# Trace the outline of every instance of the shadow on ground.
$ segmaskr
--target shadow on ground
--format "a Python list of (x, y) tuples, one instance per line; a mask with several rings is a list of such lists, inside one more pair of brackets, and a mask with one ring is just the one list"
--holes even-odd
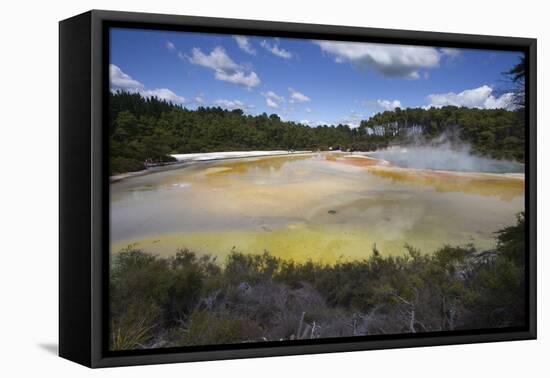
[(58, 344), (56, 343), (42, 343), (38, 344), (38, 347), (47, 352), (51, 354), (58, 355)]

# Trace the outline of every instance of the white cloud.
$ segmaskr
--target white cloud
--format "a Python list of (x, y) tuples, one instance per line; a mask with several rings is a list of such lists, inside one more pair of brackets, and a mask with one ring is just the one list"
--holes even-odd
[(171, 41), (167, 41), (165, 45), (165, 46), (168, 50), (172, 51), (176, 50), (176, 46)]
[(192, 55), (188, 58), (191, 63), (203, 66), (218, 71), (230, 71), (237, 70), (241, 67), (231, 59), (226, 53), (223, 47), (217, 46), (208, 54), (203, 53), (200, 48), (192, 48)]
[(250, 88), (254, 87), (260, 84), (261, 81), (255, 72), (246, 73), (242, 71), (229, 72), (223, 71), (216, 71), (215, 76), (216, 80), (226, 81), (235, 84), (241, 85)]
[(244, 111), (245, 111), (252, 108), (254, 106), (248, 105), (239, 100), (218, 99), (213, 102), (214, 105), (230, 110), (240, 109)]
[(262, 92), (261, 95), (265, 97), (266, 103), (267, 106), (273, 108), (279, 108), (280, 104), (280, 103), (285, 101), (284, 97), (278, 95), (274, 92), (272, 91), (268, 91), (266, 92)]
[(146, 89), (139, 92), (142, 96), (148, 98), (152, 97), (156, 97), (159, 99), (178, 104), (182, 104), (186, 103), (186, 98), (179, 96), (169, 89), (165, 88), (161, 88), (157, 89), (148, 90)]
[(111, 63), (109, 68), (110, 72), (110, 84), (112, 90), (120, 90), (135, 91), (139, 89), (144, 88), (144, 85), (138, 81), (133, 79), (128, 75), (123, 72), (119, 67)]
[(256, 73), (237, 63), (232, 60), (221, 46), (217, 46), (208, 54), (204, 54), (200, 48), (193, 48), (191, 57), (186, 57), (190, 63), (209, 68), (215, 71), (215, 79), (241, 85), (250, 89), (260, 84), (260, 80)]
[(288, 89), (291, 94), (290, 95), (290, 102), (293, 103), (300, 103), (309, 102), (311, 99), (307, 96), (297, 91), (290, 87)]
[(310, 127), (316, 127), (328, 124), (324, 121), (314, 121), (306, 119), (302, 120), (301, 119), (298, 123), (309, 126)]
[(465, 90), (459, 93), (451, 92), (440, 94), (432, 94), (428, 96), (429, 103), (425, 108), (436, 107), (441, 107), (449, 105), (472, 108), (493, 109), (498, 108), (513, 109), (514, 107), (512, 93), (505, 93), (498, 97), (493, 95), (493, 90), (489, 85), (484, 85), (477, 88)]
[(265, 97), (267, 97), (272, 99), (278, 102), (283, 102), (285, 97), (277, 95), (275, 92), (271, 91), (267, 91), (267, 92), (260, 93)]
[(273, 100), (270, 98), (266, 98), (266, 105), (269, 107), (273, 108), (277, 108), (279, 107), (278, 103)]
[(169, 89), (165, 88), (150, 89), (146, 89), (142, 83), (132, 78), (121, 70), (118, 66), (110, 63), (110, 90), (115, 91), (119, 90), (134, 93), (138, 93), (145, 98), (156, 97), (161, 100), (168, 101), (177, 104), (183, 104), (187, 102), (185, 98), (178, 95)]
[(440, 50), (443, 55), (448, 57), (449, 59), (453, 59), (458, 57), (461, 55), (461, 51), (459, 49), (453, 48), (441, 48)]
[(264, 40), (259, 44), (268, 51), (277, 56), (286, 59), (290, 59), (294, 55), (290, 52), (280, 47), (277, 43), (271, 44), (265, 40)]
[(233, 36), (233, 37), (236, 41), (240, 49), (244, 51), (249, 54), (254, 55), (256, 54), (256, 51), (252, 46), (249, 39), (247, 37), (243, 36)]
[(420, 76), (419, 70), (438, 67), (442, 53), (435, 48), (420, 46), (391, 45), (355, 42), (314, 41), (324, 51), (334, 56), (336, 62), (341, 63), (346, 62), (350, 62), (360, 68), (369, 67), (387, 77), (400, 77), (412, 79), (418, 79)]
[(394, 109), (399, 107), (400, 108), (402, 107), (401, 102), (398, 100), (384, 100), (378, 99), (376, 102), (378, 106), (382, 107), (384, 109), (389, 111), (393, 111)]
[(311, 108), (307, 107), (304, 109), (307, 113), (312, 113), (313, 111)]
[(488, 109), (496, 109), (501, 108), (509, 110), (513, 110), (517, 107), (514, 101), (514, 93), (505, 93), (498, 97), (490, 96), (485, 103), (485, 107)]

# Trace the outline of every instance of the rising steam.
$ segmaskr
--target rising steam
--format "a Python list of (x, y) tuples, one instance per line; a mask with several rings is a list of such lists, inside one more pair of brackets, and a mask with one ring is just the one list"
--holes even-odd
[(478, 156), (472, 154), (470, 146), (463, 143), (459, 144), (446, 142), (427, 145), (396, 146), (370, 153), (367, 155), (388, 161), (398, 166), (406, 168), (426, 169), (471, 172), (504, 173), (517, 173), (524, 172), (524, 168), (523, 164), (508, 160), (501, 160)]

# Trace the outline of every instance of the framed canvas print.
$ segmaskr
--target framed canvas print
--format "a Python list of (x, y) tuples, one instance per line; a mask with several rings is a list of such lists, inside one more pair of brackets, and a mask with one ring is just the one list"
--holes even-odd
[(98, 367), (528, 339), (536, 338), (536, 40), (532, 39), (101, 11), (92, 11), (60, 22), (60, 356), (91, 367)]

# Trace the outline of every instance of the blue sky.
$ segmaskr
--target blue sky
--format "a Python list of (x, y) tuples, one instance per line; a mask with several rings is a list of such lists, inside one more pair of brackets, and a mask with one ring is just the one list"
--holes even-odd
[(166, 99), (192, 109), (198, 106), (219, 106), (229, 109), (240, 108), (250, 114), (275, 113), (285, 120), (291, 120), (310, 125), (344, 123), (356, 128), (361, 119), (366, 119), (376, 113), (397, 107), (423, 107), (451, 105), (484, 108), (505, 108), (510, 106), (510, 94), (506, 93), (502, 74), (519, 61), (521, 55), (516, 52), (456, 49), (297, 39), (124, 29), (111, 29), (110, 73), (112, 90), (123, 90)]

